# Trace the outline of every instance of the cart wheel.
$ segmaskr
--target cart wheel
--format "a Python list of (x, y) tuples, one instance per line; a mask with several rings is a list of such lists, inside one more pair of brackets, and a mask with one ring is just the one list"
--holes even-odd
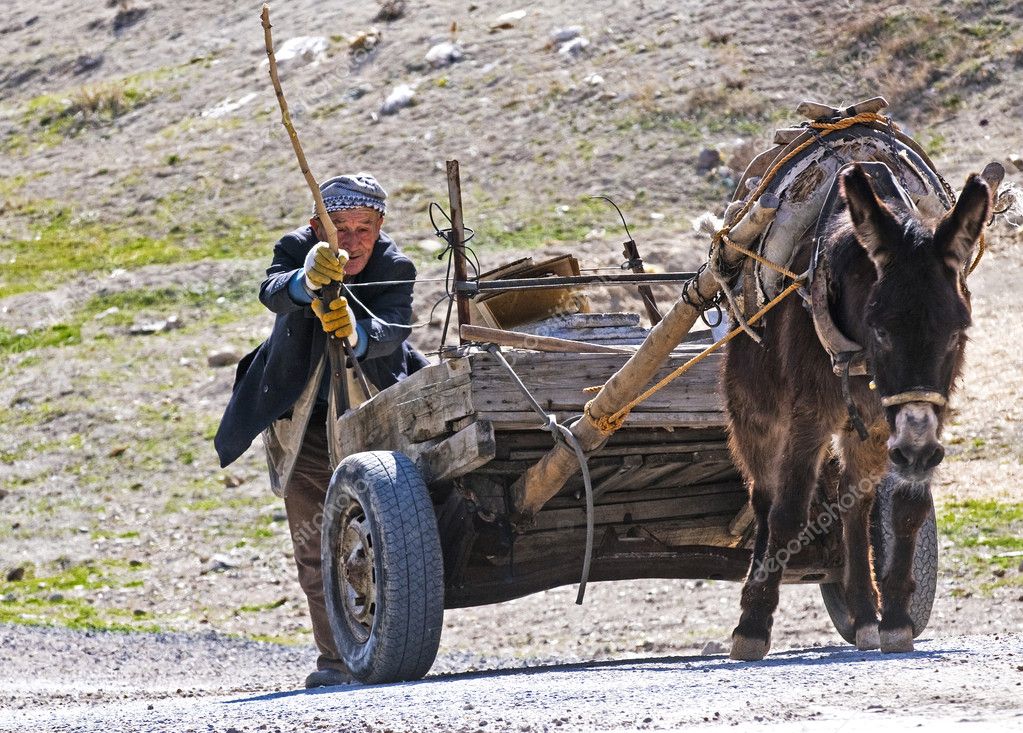
[[(910, 598), (909, 615), (912, 621), (914, 639), (925, 630), (930, 617), (936, 590), (938, 562), (938, 541), (935, 512), (932, 504), (929, 514), (919, 529), (912, 570), (916, 586)], [(871, 534), (874, 557), (875, 577), (882, 577), (888, 565), (887, 549), (893, 544), (891, 480), (890, 476), (879, 486), (871, 520)], [(855, 631), (845, 599), (842, 582), (821, 584), (821, 593), (829, 615), (838, 633), (850, 644), (855, 644)]]
[(338, 650), (353, 676), (363, 683), (381, 683), (419, 679), (427, 673), (436, 657), (443, 621), (443, 561), (433, 506), (426, 485), (413, 463), (399, 452), (375, 451), (349, 455), (337, 466), (327, 492), (322, 531), (322, 565), (327, 612)]

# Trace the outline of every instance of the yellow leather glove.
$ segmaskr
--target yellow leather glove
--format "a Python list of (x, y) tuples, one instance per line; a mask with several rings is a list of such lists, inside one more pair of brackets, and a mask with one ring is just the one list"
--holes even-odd
[(339, 282), (343, 280), (343, 268), (348, 259), (344, 251), (340, 251), (336, 257), (331, 251), (328, 243), (320, 242), (308, 251), (303, 266), (306, 287), (313, 292), (333, 281)]
[(358, 334), (354, 326), (355, 320), (346, 298), (340, 297), (329, 303), (329, 310), (325, 310), (321, 300), (317, 299), (312, 300), (311, 307), (321, 322), (324, 331), (333, 335), (337, 338), (348, 338), (353, 349), (358, 344)]

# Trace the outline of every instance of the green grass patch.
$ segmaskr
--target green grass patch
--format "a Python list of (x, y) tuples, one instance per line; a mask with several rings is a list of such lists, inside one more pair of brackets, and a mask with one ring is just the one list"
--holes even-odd
[(992, 70), (992, 60), (1011, 56), (1008, 40), (1015, 27), (992, 13), (972, 23), (964, 21), (961, 10), (933, 5), (883, 6), (861, 14), (851, 22), (836, 25), (821, 57), (827, 72), (833, 71), (836, 65), (855, 67), (859, 73), (858, 88), (875, 90), (889, 100), (898, 114), (915, 118), (941, 109), (954, 110), (963, 104), (962, 94), (995, 83), (997, 76)]
[(22, 191), (30, 180), (44, 176), (44, 172), (36, 172), (31, 174), (17, 174), (0, 178), (0, 214), (7, 215), (17, 213), (30, 206), (30, 200), (22, 195)]
[(117, 310), (104, 318), (104, 322), (122, 325), (127, 325), (133, 322), (137, 314), (144, 313), (148, 316), (158, 316), (184, 310), (201, 311), (212, 308), (222, 298), (221, 304), (243, 302), (255, 299), (252, 284), (248, 282), (235, 282), (227, 285), (207, 283), (186, 286), (139, 289), (97, 295), (88, 300), (79, 315), (84, 319), (93, 318), (99, 314)]
[(105, 126), (115, 119), (143, 105), (155, 95), (154, 89), (141, 87), (135, 80), (124, 78), (80, 87), (60, 92), (39, 95), (29, 100), (21, 109), (22, 134), (6, 138), (5, 148), (12, 151), (30, 145), (55, 146), (85, 130)]
[(954, 542), (957, 546), (965, 548), (987, 548), (993, 552), (1023, 550), (1023, 503), (1006, 503), (993, 500), (973, 499), (944, 505), (937, 517), (939, 531)]
[(172, 79), (193, 72), (189, 69), (196, 63), (209, 60), (204, 57), (181, 64), (142, 71), (122, 77), (37, 95), (22, 103), (18, 109), (22, 121), (18, 131), (9, 135), (1, 144), (5, 150), (13, 152), (36, 146), (52, 147), (87, 130), (107, 127), (114, 120), (150, 102), (159, 96), (173, 92)]
[[(32, 454), (38, 455), (47, 452), (55, 450), (61, 447), (62, 443), (57, 440), (48, 438), (35, 442), (25, 441), (19, 444), (2, 449), (0, 449), (0, 463), (13, 464), (14, 462), (25, 458)], [(12, 420), (4, 424), (11, 425), (15, 422)]]
[(107, 530), (95, 530), (90, 533), (90, 539), (96, 540), (136, 539), (140, 537), (140, 533), (138, 531), (132, 530), (121, 532), (114, 532)]
[(256, 527), (250, 531), (249, 536), (257, 540), (264, 539), (272, 539), (275, 535), (274, 531), (268, 527)]
[(543, 210), (528, 212), (509, 221), (503, 210), (505, 202), (481, 202), (473, 209), (478, 212), (473, 221), (466, 224), (475, 227), (476, 233), (469, 245), (479, 256), (484, 272), (499, 264), (488, 255), (494, 251), (533, 250), (556, 244), (579, 244), (591, 229), (613, 224), (617, 217), (605, 201), (597, 201), (585, 197)]
[(1020, 570), (1023, 557), (1014, 553), (1023, 552), (1023, 503), (1011, 503), (992, 500), (969, 500), (945, 505), (937, 515), (938, 527), (941, 534), (954, 543), (953, 558), (959, 561), (976, 577), (988, 578), (978, 586), (981, 592), (988, 593), (997, 588), (1023, 586), (1023, 574)]
[(50, 346), (64, 346), (81, 343), (81, 332), (80, 323), (72, 324), (60, 323), (41, 329), (24, 332), (12, 332), (0, 326), (0, 354), (14, 354)]
[(276, 609), (288, 602), (286, 598), (281, 598), (267, 603), (259, 604), (246, 604), (239, 607), (237, 613), (256, 613)]
[[(187, 322), (194, 325), (197, 321), (203, 327), (231, 322), (243, 315), (250, 315), (263, 309), (254, 296), (252, 283), (244, 280), (227, 284), (213, 283), (201, 283), (185, 286), (138, 289), (94, 295), (76, 310), (66, 313), (64, 322), (28, 331), (11, 331), (0, 326), (0, 355), (18, 354), (41, 348), (70, 346), (82, 343), (82, 328), (103, 313), (102, 326), (108, 329), (126, 328), (141, 318), (152, 320), (174, 314), (187, 314)], [(24, 368), (39, 362), (24, 358), (17, 366)]]
[[(212, 512), (234, 512), (237, 518), (246, 525), (264, 525), (272, 522), (272, 516), (264, 513), (268, 506), (274, 503), (274, 499), (263, 492), (252, 494), (243, 493), (240, 488), (225, 488), (221, 475), (208, 475), (193, 478), (180, 488), (173, 491), (163, 507), (163, 513), (170, 514), (186, 512), (204, 514)], [(161, 440), (166, 440), (165, 436), (161, 436)], [(243, 515), (241, 511), (250, 512)]]
[(34, 567), (28, 565), (23, 580), (11, 582), (0, 582), (0, 623), (10, 623), (49, 626), (61, 626), (74, 629), (98, 631), (160, 631), (159, 627), (151, 623), (151, 615), (138, 609), (111, 607), (98, 607), (94, 602), (94, 594), (124, 587), (138, 587), (138, 579), (131, 574), (147, 568), (146, 564), (112, 560), (86, 562), (69, 566), (48, 575), (36, 575)]
[(615, 124), (616, 128), (621, 131), (638, 130), (645, 132), (662, 130), (675, 133), (687, 141), (692, 142), (700, 138), (703, 133), (703, 128), (695, 118), (680, 111), (676, 111), (660, 109), (647, 109), (628, 114), (618, 119)]
[(290, 636), (263, 634), (254, 634), (250, 635), (238, 635), (235, 637), (243, 639), (270, 644), (288, 646), (295, 646), (308, 643), (305, 635), (298, 634)]
[[(31, 224), (29, 237), (0, 243), (0, 298), (23, 292), (41, 291), (78, 275), (136, 268), (147, 265), (193, 262), (208, 259), (247, 258), (277, 238), (274, 233), (253, 216), (201, 218), (195, 216), (186, 223), (172, 225), (156, 234), (117, 224), (76, 219), (68, 208), (56, 207), (39, 213), (32, 219), (43, 222)], [(169, 203), (159, 206), (156, 214), (167, 219), (182, 219), (182, 209)], [(37, 204), (41, 210), (49, 207)]]

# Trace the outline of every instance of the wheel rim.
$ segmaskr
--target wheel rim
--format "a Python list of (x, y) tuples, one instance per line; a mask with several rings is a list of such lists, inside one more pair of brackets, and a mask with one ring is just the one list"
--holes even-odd
[(354, 497), (340, 520), (341, 531), (335, 553), (335, 561), (339, 571), (337, 577), (339, 596), (345, 611), (345, 617), (354, 635), (363, 643), (368, 640), (375, 618), (377, 595), (373, 543), (368, 519), (362, 505)]

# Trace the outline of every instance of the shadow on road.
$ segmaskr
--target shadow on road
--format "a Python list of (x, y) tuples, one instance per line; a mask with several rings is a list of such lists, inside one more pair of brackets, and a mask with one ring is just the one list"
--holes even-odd
[[(924, 659), (939, 659), (945, 656), (966, 653), (960, 648), (946, 648), (920, 650), (905, 654), (885, 655), (878, 651), (860, 651), (850, 646), (841, 645), (787, 650), (773, 653), (764, 660), (757, 662), (734, 661), (723, 655), (653, 657), (543, 665), (519, 668), (441, 674), (417, 681), (397, 684), (408, 687), (477, 679), (492, 679), (566, 672), (580, 672), (593, 669), (620, 669), (641, 668), (645, 672), (676, 672), (698, 667), (702, 671), (726, 670), (731, 671), (766, 669), (782, 667), (812, 667), (826, 665)], [(269, 701), (304, 695), (348, 694), (381, 688), (395, 687), (395, 684), (368, 685), (352, 684), (342, 686), (280, 692), (222, 701), (227, 704)]]

